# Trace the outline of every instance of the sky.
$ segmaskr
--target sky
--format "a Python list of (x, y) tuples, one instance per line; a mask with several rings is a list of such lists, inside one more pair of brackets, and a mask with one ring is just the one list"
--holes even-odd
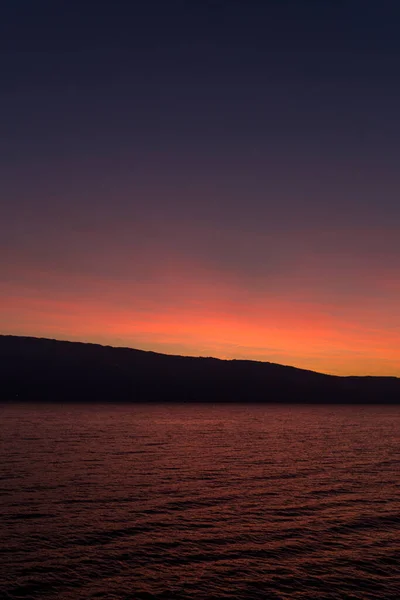
[(99, 2), (5, 0), (0, 13), (0, 332), (126, 346), (167, 353), (263, 360), (336, 374), (400, 375), (400, 71), (399, 2), (389, 1), (246, 0)]

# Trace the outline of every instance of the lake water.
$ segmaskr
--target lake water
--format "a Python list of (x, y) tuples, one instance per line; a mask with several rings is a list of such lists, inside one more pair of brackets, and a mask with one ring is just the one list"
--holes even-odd
[(249, 599), (400, 599), (400, 407), (347, 407), (230, 405), (108, 406), (5, 406), (0, 406), (0, 598), (176, 600)]

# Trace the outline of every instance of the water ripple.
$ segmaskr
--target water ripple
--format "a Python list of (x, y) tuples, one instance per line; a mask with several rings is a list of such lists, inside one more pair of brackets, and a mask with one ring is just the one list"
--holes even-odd
[(191, 406), (0, 407), (0, 516), (4, 526), (0, 530), (0, 596), (5, 599), (82, 600), (101, 598), (112, 600), (242, 600), (253, 599), (284, 600), (363, 599), (398, 600), (400, 596), (400, 458), (400, 409), (392, 407)]

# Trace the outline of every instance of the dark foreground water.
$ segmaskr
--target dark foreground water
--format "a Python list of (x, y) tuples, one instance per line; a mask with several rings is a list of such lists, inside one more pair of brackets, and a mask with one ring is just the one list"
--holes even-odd
[(322, 599), (400, 599), (400, 407), (205, 406), (31, 407), (0, 406), (0, 498), (1, 514), (0, 545), (0, 598), (104, 599)]

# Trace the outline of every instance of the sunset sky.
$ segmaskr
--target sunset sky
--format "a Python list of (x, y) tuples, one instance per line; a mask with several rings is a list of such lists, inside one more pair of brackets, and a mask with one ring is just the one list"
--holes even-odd
[(5, 2), (0, 14), (0, 157), (0, 333), (86, 341), (172, 353), (272, 361), (337, 374), (400, 375), (400, 4), (396, 1), (209, 1), (65, 2)]

